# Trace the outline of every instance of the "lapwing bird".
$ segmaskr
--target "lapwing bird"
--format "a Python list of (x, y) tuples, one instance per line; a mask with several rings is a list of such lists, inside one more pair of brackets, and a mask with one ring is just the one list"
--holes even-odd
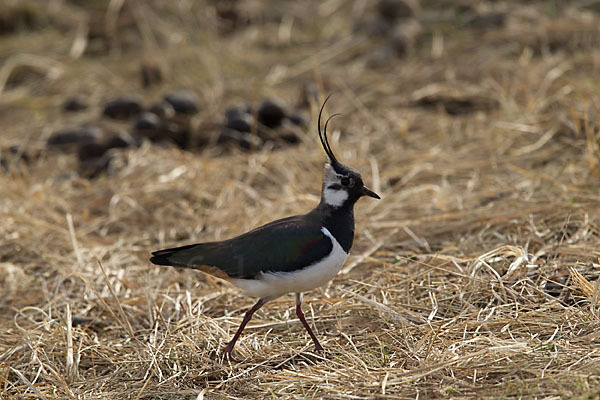
[(302, 293), (324, 285), (336, 276), (346, 260), (353, 243), (355, 226), (353, 210), (354, 205), (363, 195), (378, 199), (378, 195), (364, 185), (361, 175), (357, 170), (341, 163), (336, 158), (327, 139), (327, 126), (334, 114), (325, 123), (321, 132), (321, 118), (327, 99), (320, 109), (318, 120), (318, 131), (321, 143), (329, 159), (324, 168), (322, 190), (320, 203), (310, 213), (280, 219), (228, 240), (195, 244), (153, 252), (150, 261), (155, 264), (196, 269), (226, 280), (240, 288), (244, 294), (259, 298), (256, 304), (247, 311), (238, 330), (223, 350), (232, 361), (237, 361), (231, 353), (243, 330), (255, 312), (268, 302), (288, 293), (296, 292), (296, 314), (315, 344), (315, 351), (322, 351), (322, 347), (305, 318), (302, 308)]

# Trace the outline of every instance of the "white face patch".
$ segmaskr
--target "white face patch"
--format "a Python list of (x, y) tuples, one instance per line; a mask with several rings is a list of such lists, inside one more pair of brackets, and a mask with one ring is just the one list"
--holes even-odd
[(324, 201), (329, 205), (334, 207), (338, 207), (342, 206), (349, 196), (347, 191), (343, 189), (335, 190), (337, 189), (332, 189), (325, 187), (323, 194)]
[(334, 207), (338, 207), (342, 206), (349, 196), (346, 188), (341, 183), (342, 176), (337, 174), (328, 163), (325, 167), (323, 182), (323, 191), (322, 195), (325, 202), (327, 204)]

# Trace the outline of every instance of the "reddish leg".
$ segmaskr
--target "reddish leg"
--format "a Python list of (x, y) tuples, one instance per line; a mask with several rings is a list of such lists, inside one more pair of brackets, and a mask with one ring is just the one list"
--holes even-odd
[(273, 299), (269, 297), (259, 299), (257, 303), (250, 309), (246, 313), (242, 322), (237, 331), (232, 339), (222, 350), (227, 353), (229, 360), (236, 362), (240, 362), (240, 360), (235, 359), (232, 354), (233, 349), (243, 330), (247, 324), (251, 319), (254, 313), (259, 309), (266, 303)]
[(313, 332), (305, 318), (304, 314), (301, 307), (302, 303), (302, 294), (297, 292), (296, 297), (296, 314), (305, 328), (307, 330), (315, 345), (315, 351), (319, 352), (324, 350), (324, 349), (319, 342), (317, 338)]

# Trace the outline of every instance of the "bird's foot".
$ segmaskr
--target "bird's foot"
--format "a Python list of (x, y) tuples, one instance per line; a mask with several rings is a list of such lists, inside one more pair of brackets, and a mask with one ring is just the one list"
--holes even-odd
[(233, 348), (234, 346), (229, 343), (223, 348), (223, 353), (224, 351), (227, 355), (228, 359), (232, 362), (237, 363), (241, 363), (242, 361), (235, 358), (232, 353), (233, 352)]

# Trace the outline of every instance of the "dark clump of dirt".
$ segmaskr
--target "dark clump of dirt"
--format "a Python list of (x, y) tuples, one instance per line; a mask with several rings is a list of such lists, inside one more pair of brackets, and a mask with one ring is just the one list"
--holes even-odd
[[(302, 132), (308, 124), (308, 117), (300, 110), (291, 110), (280, 100), (273, 98), (265, 99), (256, 109), (250, 105), (229, 107), (225, 112), (224, 121), (218, 124), (217, 136), (213, 136), (214, 127), (198, 123), (196, 118), (202, 108), (200, 99), (194, 91), (186, 89), (166, 93), (161, 99), (147, 105), (141, 95), (131, 94), (114, 97), (103, 104), (100, 119), (90, 121), (74, 127), (58, 130), (49, 137), (46, 143), (48, 149), (77, 154), (80, 174), (93, 179), (108, 170), (113, 152), (117, 149), (126, 149), (139, 146), (144, 140), (161, 145), (174, 145), (185, 150), (193, 151), (202, 149), (209, 145), (221, 146), (224, 150), (232, 146), (248, 151), (261, 149), (266, 145), (276, 148), (300, 143)], [(86, 98), (78, 94), (67, 98), (62, 107), (64, 111), (82, 112), (90, 106)]]
[(77, 112), (85, 110), (89, 107), (88, 103), (86, 98), (80, 95), (76, 95), (70, 97), (65, 100), (62, 107), (65, 112)]
[(32, 3), (26, 2), (2, 2), (0, 5), (0, 35), (10, 34), (22, 31), (28, 31), (40, 29), (47, 25), (48, 21), (47, 17), (41, 8)]
[(47, 141), (47, 149), (71, 153), (76, 153), (79, 164), (79, 171), (82, 176), (93, 178), (106, 171), (112, 158), (111, 150), (116, 149), (124, 149), (136, 147), (140, 145), (139, 139), (133, 137), (128, 132), (118, 128), (100, 124), (93, 125), (89, 124), (83, 126), (59, 131), (51, 135)]
[(114, 119), (126, 120), (131, 118), (141, 112), (143, 107), (141, 97), (133, 95), (128, 95), (126, 96), (121, 96), (109, 101), (104, 105), (103, 114), (105, 116)]
[(245, 149), (257, 148), (264, 144), (269, 143), (277, 147), (285, 145), (295, 144), (300, 142), (299, 129), (306, 128), (307, 118), (299, 111), (290, 112), (282, 101), (275, 99), (265, 99), (255, 112), (251, 105), (239, 106), (234, 106), (227, 109), (219, 138), (218, 143), (235, 143)]

